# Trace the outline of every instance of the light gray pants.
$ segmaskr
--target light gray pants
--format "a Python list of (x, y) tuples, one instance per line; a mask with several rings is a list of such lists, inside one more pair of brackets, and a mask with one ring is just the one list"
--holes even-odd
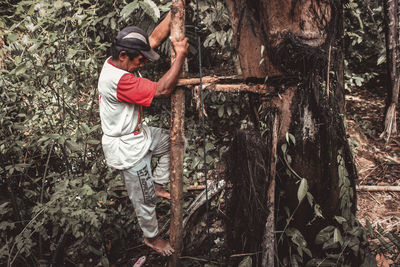
[[(133, 204), (135, 209), (139, 224), (143, 232), (144, 237), (149, 238), (153, 238), (157, 236), (159, 232), (158, 227), (158, 222), (156, 216), (156, 202), (155, 183), (162, 185), (166, 184), (169, 180), (170, 170), (170, 135), (168, 130), (153, 127), (149, 127), (151, 132), (152, 141), (148, 153), (136, 164), (131, 168), (126, 170), (122, 170), (121, 174), (125, 182), (129, 198)], [(152, 172), (151, 163), (153, 157), (157, 158), (157, 164)]]

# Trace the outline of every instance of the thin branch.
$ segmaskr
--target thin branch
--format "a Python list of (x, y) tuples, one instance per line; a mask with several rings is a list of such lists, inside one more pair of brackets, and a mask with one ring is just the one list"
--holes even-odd
[(249, 256), (256, 255), (261, 253), (261, 251), (256, 251), (258, 252), (248, 253), (234, 254), (230, 256), (230, 258), (239, 257)]
[[(44, 208), (43, 208), (34, 216), (24, 228), (17, 236), (14, 240), (14, 242), (9, 252), (9, 256), (7, 266), (11, 267), (16, 258), (23, 247), (24, 246), (21, 246), (11, 261), (10, 262), (10, 258), (12, 254), (12, 252), (17, 242), (16, 241), (17, 237), (23, 234), (28, 227), (29, 226), (33, 223), (36, 219), (44, 210)], [(33, 234), (32, 232), (31, 235)]]
[(330, 44), (329, 46), (328, 58), (327, 69), (327, 79), (326, 83), (327, 93), (328, 100), (330, 96), (330, 68), (331, 54), (331, 50), (332, 48)]
[(44, 193), (44, 187), (45, 181), (47, 174), (49, 163), (54, 145), (54, 142), (53, 142), (50, 147), (49, 152), (46, 163), (45, 168), (42, 179), (41, 192), (40, 198), (40, 202), (41, 204), (43, 203)]
[(400, 192), (400, 186), (373, 186), (359, 185), (356, 187), (357, 191), (361, 191), (376, 192), (391, 192), (389, 191), (396, 192)]

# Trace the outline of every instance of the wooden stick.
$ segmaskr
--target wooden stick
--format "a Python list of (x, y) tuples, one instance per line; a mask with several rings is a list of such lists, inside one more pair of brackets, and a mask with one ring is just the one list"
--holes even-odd
[(240, 83), (238, 84), (207, 84), (203, 85), (203, 90), (218, 91), (235, 93), (240, 92), (250, 92), (260, 94), (265, 94), (272, 93), (277, 90), (272, 86), (267, 85), (263, 84), (246, 84)]
[(400, 186), (373, 186), (359, 185), (356, 187), (357, 191), (361, 191), (376, 192), (380, 191), (383, 192), (391, 192), (389, 191), (396, 192), (400, 192)]
[(211, 261), (206, 259), (199, 258), (188, 256), (181, 256), (180, 259), (190, 259), (198, 261), (207, 262), (219, 265), (220, 263), (215, 261)]
[(185, 189), (189, 191), (199, 190), (203, 190), (205, 189), (205, 185), (200, 185), (196, 186), (192, 185), (194, 186), (189, 186)]
[[(178, 87), (171, 96), (171, 129), (170, 133), (171, 137), (171, 151), (170, 155), (171, 159), (170, 173), (171, 189), (171, 213), (170, 236), (171, 245), (175, 251), (171, 256), (169, 262), (169, 266), (172, 267), (180, 266), (179, 262), (179, 258), (181, 255), (183, 236), (183, 229), (182, 225), (183, 215), (183, 168), (184, 146), (184, 131), (185, 97), (185, 93), (184, 89)], [(171, 37), (178, 41), (184, 40), (185, 35), (185, 0), (172, 0), (171, 13)], [(171, 49), (171, 60), (173, 63), (175, 56), (173, 49)]]
[(261, 253), (261, 251), (257, 252), (251, 253), (248, 253), (234, 254), (230, 256), (230, 258), (239, 257), (250, 256), (255, 255)]
[[(236, 76), (221, 76), (217, 77), (209, 76), (202, 77), (202, 83), (205, 84), (209, 84), (222, 83), (228, 81), (228, 82), (235, 81), (243, 81), (243, 77), (235, 75)], [(177, 86), (200, 85), (200, 78), (182, 78), (178, 80)]]
[(274, 267), (275, 261), (275, 181), (276, 169), (277, 151), (278, 135), (279, 127), (278, 114), (275, 114), (273, 123), (272, 127), (271, 140), (271, 146), (272, 146), (270, 158), (269, 175), (266, 177), (269, 181), (269, 185), (267, 193), (268, 197), (267, 208), (269, 213), (266, 221), (263, 241), (262, 250), (262, 259), (261, 266), (266, 267)]

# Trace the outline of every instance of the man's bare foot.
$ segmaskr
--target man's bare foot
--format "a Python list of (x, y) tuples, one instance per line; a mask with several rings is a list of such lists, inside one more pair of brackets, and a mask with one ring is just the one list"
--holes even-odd
[(157, 196), (162, 197), (167, 199), (171, 199), (170, 193), (163, 188), (161, 187), (157, 187), (155, 188), (156, 194)]
[(151, 241), (149, 239), (145, 238), (144, 239), (144, 243), (148, 246), (153, 249), (157, 252), (161, 254), (163, 256), (170, 256), (174, 251), (169, 242), (169, 241), (163, 239), (159, 237)]

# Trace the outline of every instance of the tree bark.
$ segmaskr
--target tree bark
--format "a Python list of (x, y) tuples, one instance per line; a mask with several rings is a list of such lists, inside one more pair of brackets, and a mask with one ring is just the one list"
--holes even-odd
[[(285, 0), (226, 0), (233, 26), (235, 39), (245, 79), (268, 77), (275, 77), (273, 84), (266, 84), (274, 88), (274, 92), (262, 97), (262, 110), (259, 115), (268, 132), (272, 130), (276, 118), (279, 126), (276, 132), (277, 148), (276, 150), (269, 133), (264, 140), (267, 158), (264, 162), (267, 172), (264, 177), (270, 177), (276, 169), (276, 192), (280, 192), (275, 199), (279, 219), (289, 217), (288, 221), (281, 219), (275, 222), (276, 232), (284, 231), (288, 241), (279, 242), (279, 260), (283, 261), (286, 257), (300, 265), (305, 265), (310, 258), (305, 255), (303, 263), (292, 255), (296, 247), (290, 244), (288, 228), (298, 229), (304, 237), (307, 247), (312, 251), (313, 259), (326, 257), (321, 245), (315, 243), (315, 238), (322, 229), (329, 225), (336, 225), (334, 216), (342, 216), (351, 226), (356, 224), (354, 215), (356, 210), (355, 185), (357, 174), (346, 136), (341, 109), (340, 75), (327, 75), (331, 71), (342, 71), (339, 64), (341, 57), (338, 48), (341, 36), (342, 4), (339, 0), (326, 1), (312, 0), (299, 1)], [(258, 243), (264, 254), (261, 266), (270, 266), (267, 260), (274, 252), (266, 239), (272, 239), (268, 233), (272, 229), (264, 229), (264, 244)], [(302, 202), (298, 200), (299, 185), (303, 178), (307, 180), (308, 190), (315, 202), (309, 204), (306, 197)], [(248, 231), (241, 232), (240, 227), (232, 229), (229, 240), (240, 243), (240, 237), (249, 239), (252, 235)], [(232, 202), (239, 202), (244, 196), (234, 196), (251, 189), (250, 184), (243, 183), (239, 186), (241, 191), (233, 191)], [(362, 253), (352, 256), (346, 252), (341, 260), (356, 266)], [(240, 207), (235, 210), (231, 219), (240, 218), (250, 228), (249, 219), (241, 214)], [(265, 228), (268, 213), (255, 212), (252, 216), (259, 217), (263, 214)], [(320, 206), (324, 217), (316, 217), (316, 203)], [(279, 158), (274, 168), (268, 167), (274, 157)], [(249, 246), (236, 244), (234, 248), (244, 251)], [(239, 168), (235, 166), (236, 162), (226, 167), (246, 171), (245, 167)], [(238, 146), (235, 140), (231, 149)], [(261, 58), (261, 46), (265, 49)], [(268, 210), (267, 201), (264, 208)], [(278, 240), (284, 234), (279, 234)], [(239, 222), (234, 223), (241, 227)]]
[[(171, 172), (170, 176), (171, 182), (171, 213), (170, 236), (170, 242), (175, 251), (173, 255), (170, 257), (169, 264), (170, 267), (180, 266), (178, 261), (181, 254), (182, 247), (183, 231), (182, 223), (183, 215), (183, 167), (184, 145), (184, 126), (185, 104), (185, 94), (184, 89), (179, 87), (171, 94)], [(178, 41), (182, 40), (185, 36), (185, 0), (173, 0), (171, 8), (171, 37)], [(173, 49), (171, 49), (172, 61), (174, 60), (174, 56)]]
[(384, 125), (385, 128), (381, 135), (381, 138), (385, 138), (388, 143), (391, 135), (397, 134), (396, 110), (398, 103), (400, 81), (399, 72), (399, 67), (397, 63), (399, 59), (398, 52), (399, 47), (398, 32), (398, 2), (395, 0), (383, 0), (383, 4), (385, 27), (386, 54), (387, 64), (387, 103), (385, 120)]

